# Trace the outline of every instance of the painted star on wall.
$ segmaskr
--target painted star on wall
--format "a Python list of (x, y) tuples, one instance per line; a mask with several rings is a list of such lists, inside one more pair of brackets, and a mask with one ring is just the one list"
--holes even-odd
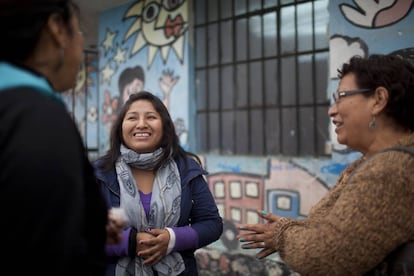
[(107, 83), (109, 85), (111, 81), (111, 79), (114, 73), (114, 70), (111, 68), (109, 63), (108, 63), (101, 72), (102, 76), (102, 83)]
[(116, 66), (119, 66), (119, 64), (124, 63), (126, 60), (125, 55), (126, 57), (126, 49), (121, 49), (123, 48), (119, 47), (116, 49), (116, 53), (114, 57), (115, 58), (113, 58), (116, 64)]
[(113, 32), (111, 32), (108, 28), (105, 35), (105, 38), (103, 42), (102, 41), (102, 45), (104, 48), (105, 55), (107, 54), (109, 50), (113, 47), (114, 40), (116, 36), (118, 33), (117, 31)]

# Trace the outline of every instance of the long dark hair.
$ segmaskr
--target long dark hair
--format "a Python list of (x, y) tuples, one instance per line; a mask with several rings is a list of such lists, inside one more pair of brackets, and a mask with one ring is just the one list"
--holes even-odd
[(0, 3), (0, 32), (2, 36), (2, 41), (0, 44), (0, 60), (17, 63), (22, 63), (31, 55), (37, 44), (43, 28), (52, 14), (58, 14), (61, 18), (62, 22), (66, 25), (69, 32), (72, 32), (70, 21), (74, 15), (79, 17), (79, 7), (71, 0), (25, 0), (21, 1), (13, 0), (2, 0)]
[(201, 162), (199, 158), (196, 154), (186, 151), (180, 146), (178, 137), (175, 130), (174, 124), (166, 107), (160, 99), (152, 93), (146, 91), (142, 91), (137, 93), (131, 94), (129, 98), (122, 107), (118, 116), (112, 126), (110, 137), (110, 147), (106, 155), (101, 158), (104, 161), (100, 164), (103, 169), (108, 170), (112, 168), (120, 155), (120, 148), (121, 144), (125, 145), (122, 134), (122, 124), (125, 116), (131, 105), (135, 102), (141, 100), (145, 100), (149, 101), (160, 115), (162, 122), (163, 130), (163, 134), (160, 145), (158, 145), (164, 149), (164, 157), (156, 168), (159, 168), (164, 161), (171, 157), (174, 159), (181, 157), (190, 156), (201, 165)]

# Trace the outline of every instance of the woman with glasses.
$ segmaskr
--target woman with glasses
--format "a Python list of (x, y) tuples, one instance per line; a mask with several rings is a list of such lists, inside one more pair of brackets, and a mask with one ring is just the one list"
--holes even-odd
[(93, 168), (89, 162), (79, 133), (58, 92), (69, 90), (75, 85), (77, 73), (82, 59), (84, 39), (80, 32), (79, 7), (70, 0), (1, 0), (0, 5), (0, 31), (2, 38), (0, 45), (0, 204), (2, 224), (0, 235), (2, 239), (1, 246), (2, 253), (1, 266), (9, 271), (8, 275), (66, 275), (70, 276), (91, 275), (103, 275), (105, 267), (105, 242), (116, 242), (120, 237), (119, 226), (111, 219), (108, 225), (111, 235), (106, 235), (107, 209), (104, 199), (94, 176)]
[(265, 224), (244, 225), (240, 227), (241, 233), (237, 236), (244, 249), (260, 249), (256, 255), (260, 259), (277, 252), (289, 267), (303, 275), (414, 275), (414, 251), (398, 264), (389, 260), (413, 244), (407, 243), (414, 238), (414, 66), (396, 55), (373, 55), (367, 58), (354, 57), (339, 70), (339, 83), (337, 91), (333, 95), (334, 101), (328, 112), (335, 127), (338, 142), (362, 153), (362, 156), (350, 165), (341, 173), (335, 186), (310, 212), (306, 219), (294, 219), (282, 217), (262, 211), (258, 211), (259, 215), (266, 220)]

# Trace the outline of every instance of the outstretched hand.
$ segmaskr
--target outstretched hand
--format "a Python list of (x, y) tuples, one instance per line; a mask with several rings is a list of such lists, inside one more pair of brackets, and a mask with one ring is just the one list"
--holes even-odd
[(257, 210), (258, 215), (266, 221), (265, 223), (251, 224), (240, 225), (238, 228), (242, 232), (235, 237), (242, 243), (241, 246), (244, 249), (258, 249), (263, 248), (255, 256), (259, 259), (266, 257), (276, 252), (275, 248), (274, 239), (274, 231), (276, 226), (276, 222), (280, 219), (280, 217), (271, 213), (269, 213), (263, 210)]

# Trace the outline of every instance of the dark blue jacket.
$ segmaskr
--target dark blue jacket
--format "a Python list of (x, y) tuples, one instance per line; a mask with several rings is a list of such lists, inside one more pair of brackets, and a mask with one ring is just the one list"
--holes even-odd
[[(219, 239), (223, 229), (222, 219), (219, 215), (215, 201), (203, 176), (206, 172), (191, 158), (184, 159), (179, 158), (175, 160), (180, 174), (182, 187), (181, 204), (181, 213), (177, 226), (186, 226), (191, 224), (192, 228), (198, 233), (199, 241), (199, 247), (189, 250), (179, 252), (182, 256), (185, 263), (186, 269), (181, 275), (198, 275), (194, 251), (199, 248), (203, 247)], [(104, 171), (98, 166), (103, 162), (99, 159), (94, 162), (96, 176), (101, 186), (109, 207), (120, 207), (120, 190), (115, 168), (108, 171)], [(106, 275), (115, 275), (114, 271), (117, 260), (111, 259)]]

